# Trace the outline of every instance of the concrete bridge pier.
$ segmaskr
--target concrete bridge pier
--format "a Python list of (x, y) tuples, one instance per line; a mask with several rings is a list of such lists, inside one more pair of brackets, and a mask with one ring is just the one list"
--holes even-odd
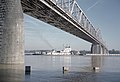
[(94, 54), (108, 54), (109, 53), (107, 49), (99, 44), (92, 44), (91, 49), (91, 53)]
[[(19, 0), (0, 0), (0, 78), (1, 76), (0, 82), (23, 82), (24, 74), (24, 36), (23, 19), (23, 13), (21, 5), (21, 1)], [(19, 77), (16, 77), (17, 76)]]
[[(92, 56), (91, 59), (92, 70), (96, 72), (99, 72), (100, 71), (103, 59), (103, 57), (101, 56)], [(98, 44), (92, 44), (91, 49), (92, 54), (104, 54), (104, 47)]]
[(23, 33), (24, 35), (23, 20), (23, 13), (22, 9), (21, 2), (20, 0), (0, 0), (0, 64), (23, 64), (24, 62), (24, 38)]
[(109, 54), (109, 51), (106, 47), (104, 51), (105, 54)]
[(92, 44), (91, 49), (91, 53), (94, 54), (103, 54), (103, 49), (101, 45), (97, 44)]

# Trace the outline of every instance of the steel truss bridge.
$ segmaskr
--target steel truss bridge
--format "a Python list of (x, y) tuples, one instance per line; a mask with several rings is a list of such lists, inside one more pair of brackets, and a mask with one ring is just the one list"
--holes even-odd
[(107, 54), (108, 52), (108, 50), (102, 38), (101, 33), (99, 28), (95, 28), (92, 24), (88, 18), (82, 10), (76, 1), (77, 0), (0, 0), (0, 62), (5, 63), (23, 63), (24, 61), (23, 54), (24, 56), (24, 38), (23, 17), (23, 12), (29, 15), (38, 19), (54, 26), (67, 32), (72, 34), (89, 42), (92, 43), (91, 50), (92, 54)]
[[(101, 36), (101, 33), (99, 28), (95, 28), (92, 24), (88, 18), (82, 10), (76, 1), (77, 0), (21, 0), (22, 6), (24, 13), (25, 13), (45, 22), (61, 29), (74, 35), (90, 42), (94, 44), (92, 45), (95, 47), (98, 47), (93, 45), (95, 45), (98, 44), (99, 46), (104, 47), (103, 51), (101, 53), (106, 53), (107, 49), (107, 48), (104, 41), (103, 40)], [(92, 49), (93, 53), (96, 53), (96, 50)], [(101, 51), (97, 50), (98, 53), (100, 53), (100, 52)]]

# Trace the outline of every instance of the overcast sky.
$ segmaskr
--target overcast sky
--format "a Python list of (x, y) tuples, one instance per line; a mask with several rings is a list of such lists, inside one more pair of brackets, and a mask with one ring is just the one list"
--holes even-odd
[[(65, 32), (57, 28), (43, 22), (39, 20), (33, 18), (27, 15), (24, 15), (24, 19), (25, 35), (25, 49), (55, 49), (59, 50), (63, 49), (63, 45), (70, 45), (73, 50), (90, 50), (91, 45), (92, 44), (75, 36)], [(101, 29), (102, 35), (102, 36), (108, 47), (108, 49), (115, 49), (120, 50), (120, 0), (77, 0), (78, 3), (89, 19), (92, 23), (94, 27), (98, 27)]]

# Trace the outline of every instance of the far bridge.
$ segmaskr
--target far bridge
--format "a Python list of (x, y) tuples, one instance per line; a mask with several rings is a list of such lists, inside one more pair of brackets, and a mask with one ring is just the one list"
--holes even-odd
[(29, 15), (38, 19), (54, 26), (67, 32), (72, 34), (89, 42), (93, 44), (92, 45), (91, 50), (92, 54), (107, 54), (108, 52), (108, 50), (101, 36), (101, 33), (99, 29), (94, 27), (88, 18), (82, 10), (76, 1), (77, 0), (1, 0), (0, 3), (0, 37), (1, 35), (0, 42), (1, 40), (0, 47), (0, 62), (5, 63), (22, 63), (23, 59), (24, 49), (24, 41), (23, 36), (24, 32), (23, 25), (23, 12)]

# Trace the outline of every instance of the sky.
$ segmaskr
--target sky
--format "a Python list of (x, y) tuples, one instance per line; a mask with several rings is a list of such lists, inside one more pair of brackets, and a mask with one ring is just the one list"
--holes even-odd
[[(64, 45), (70, 45), (73, 51), (74, 50), (90, 50), (91, 46), (91, 43), (88, 42), (73, 35), (63, 31), (55, 27), (43, 22), (25, 14), (24, 13), (24, 18), (25, 36), (25, 49), (37, 49), (42, 50), (51, 49), (62, 50)], [(120, 50), (120, 14), (120, 0), (76, 0), (80, 6), (81, 8), (87, 16), (95, 28), (100, 28), (102, 35), (104, 41), (105, 41), (108, 48), (109, 49), (113, 49)]]

